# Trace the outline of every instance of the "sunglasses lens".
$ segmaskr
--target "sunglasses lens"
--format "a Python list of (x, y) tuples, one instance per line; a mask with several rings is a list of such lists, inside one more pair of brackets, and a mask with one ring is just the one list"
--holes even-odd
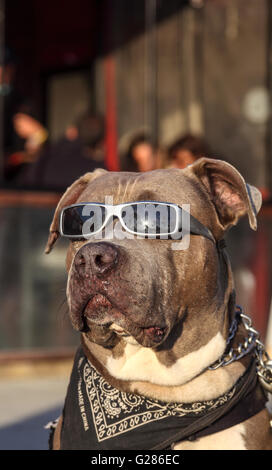
[(63, 212), (62, 219), (62, 231), (64, 236), (71, 237), (82, 237), (87, 236), (99, 231), (104, 223), (105, 217), (105, 207), (97, 205), (89, 204), (81, 205), (69, 207), (65, 208)]
[(130, 204), (124, 208), (121, 215), (124, 225), (130, 231), (142, 235), (153, 235), (170, 234), (175, 230), (177, 219), (177, 212), (175, 207), (165, 204), (151, 203)]

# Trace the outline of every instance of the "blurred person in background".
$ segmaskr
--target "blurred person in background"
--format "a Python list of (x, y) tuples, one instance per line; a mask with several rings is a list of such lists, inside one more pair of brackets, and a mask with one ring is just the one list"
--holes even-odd
[(34, 163), (24, 172), (20, 176), (17, 182), (18, 186), (39, 189), (58, 191), (62, 192), (78, 178), (87, 172), (90, 172), (97, 168), (105, 168), (104, 157), (104, 118), (100, 115), (86, 112), (72, 125), (67, 128), (63, 137), (55, 143), (49, 143), (40, 153), (38, 160)]
[(13, 117), (12, 121), (13, 121), (14, 130), (20, 141), (20, 145), (19, 149), (12, 152), (6, 157), (5, 172), (6, 179), (10, 182), (16, 181), (20, 174), (27, 167), (38, 159), (41, 152), (46, 144), (48, 137), (48, 132), (40, 122), (32, 115), (25, 112), (17, 112)]
[(182, 169), (189, 165), (193, 163), (198, 159), (205, 156), (211, 158), (211, 151), (208, 144), (203, 137), (190, 134), (186, 134), (175, 141), (168, 149), (168, 167), (172, 168), (178, 168)]
[(123, 169), (126, 171), (135, 171), (144, 172), (148, 171), (153, 170), (157, 167), (156, 156), (157, 158), (157, 150), (151, 138), (148, 134), (144, 133), (138, 133), (129, 141), (128, 149), (125, 155), (124, 160)]
[(26, 157), (25, 157), (27, 161), (32, 161), (36, 160), (38, 154), (41, 150), (42, 146), (47, 140), (48, 136), (48, 132), (44, 127), (35, 117), (23, 112), (19, 112), (14, 115), (13, 120), (14, 129), (18, 136), (25, 140), (24, 148)]
[[(31, 158), (34, 158), (34, 145), (30, 151), (31, 144), (29, 137), (29, 133), (35, 133), (36, 137), (37, 127), (44, 137), (45, 132), (36, 119), (33, 107), (28, 99), (19, 88), (17, 73), (18, 60), (15, 54), (9, 47), (5, 47), (3, 60), (0, 63), (0, 92), (3, 102), (3, 126), (2, 130), (3, 134), (2, 143), (3, 147), (4, 159), (3, 163), (5, 180), (10, 181), (14, 178), (24, 165), (28, 163)], [(29, 147), (26, 148), (26, 141), (28, 141)], [(16, 118), (18, 115), (18, 123)]]
[(23, 100), (22, 96), (15, 85), (17, 63), (17, 59), (12, 51), (7, 47), (5, 47), (2, 60), (0, 63), (0, 92), (3, 102), (3, 146), (4, 154), (7, 155), (17, 149), (18, 149), (18, 139), (13, 126), (13, 116), (17, 111)]

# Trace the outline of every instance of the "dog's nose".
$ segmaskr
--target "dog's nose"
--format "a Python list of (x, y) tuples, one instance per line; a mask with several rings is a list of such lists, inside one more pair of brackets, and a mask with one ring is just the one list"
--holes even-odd
[(89, 273), (100, 277), (107, 274), (116, 267), (118, 263), (119, 255), (118, 247), (110, 243), (104, 242), (98, 243), (89, 243), (83, 246), (76, 254), (74, 263), (79, 273), (85, 275)]

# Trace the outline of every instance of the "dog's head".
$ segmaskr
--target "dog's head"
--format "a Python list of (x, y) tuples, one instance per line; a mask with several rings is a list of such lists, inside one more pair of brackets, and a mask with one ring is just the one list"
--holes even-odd
[(51, 226), (46, 252), (50, 251), (59, 236), (59, 218), (62, 208), (78, 202), (96, 202), (105, 203), (105, 196), (111, 196), (114, 204), (145, 200), (169, 202), (179, 205), (190, 204), (190, 213), (213, 234), (214, 241), (202, 235), (190, 235), (190, 243), (187, 249), (173, 251), (173, 240), (133, 237), (121, 239), (83, 239), (71, 241), (67, 255), (67, 266), (68, 274), (67, 295), (71, 319), (74, 328), (85, 333), (89, 340), (107, 347), (113, 347), (119, 341), (131, 341), (142, 346), (157, 350), (173, 346), (178, 338), (182, 338), (183, 353), (193, 351), (198, 347), (201, 338), (210, 338), (225, 328), (224, 315), (233, 289), (229, 267), (216, 242), (222, 239), (226, 230), (237, 223), (241, 216), (248, 215), (250, 226), (256, 230), (256, 216), (261, 206), (261, 195), (257, 189), (246, 184), (239, 172), (231, 165), (222, 161), (203, 158), (184, 170), (173, 169), (152, 171), (145, 173), (117, 173), (100, 170), (85, 174), (68, 188), (57, 206)]

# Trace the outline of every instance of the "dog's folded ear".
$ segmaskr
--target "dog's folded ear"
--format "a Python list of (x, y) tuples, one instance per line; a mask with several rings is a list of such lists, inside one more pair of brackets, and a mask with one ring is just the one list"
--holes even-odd
[(47, 243), (45, 249), (46, 254), (50, 253), (54, 244), (59, 236), (59, 218), (61, 210), (66, 206), (76, 203), (76, 202), (81, 194), (90, 182), (98, 177), (107, 171), (103, 169), (97, 169), (92, 172), (87, 173), (78, 179), (69, 187), (67, 189), (61, 198), (56, 208), (52, 222), (50, 226), (50, 231)]
[(239, 218), (247, 214), (249, 219), (250, 226), (253, 230), (257, 230), (257, 216), (262, 204), (262, 197), (260, 191), (255, 187), (246, 183), (240, 172), (230, 164), (224, 161), (207, 158), (201, 158), (189, 167), (188, 170), (193, 172), (198, 178), (206, 189), (216, 209), (220, 224), (224, 230), (237, 223)]

